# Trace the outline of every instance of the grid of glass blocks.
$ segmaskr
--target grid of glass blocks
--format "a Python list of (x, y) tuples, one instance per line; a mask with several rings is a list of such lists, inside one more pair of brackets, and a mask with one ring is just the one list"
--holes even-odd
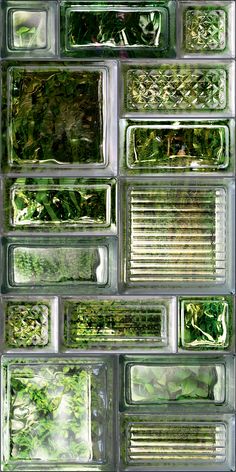
[(0, 0), (0, 263), (1, 453), (1, 471), (150, 472), (232, 472), (236, 470), (235, 451), (235, 253), (235, 0), (115, 0), (100, 2), (92, 0)]

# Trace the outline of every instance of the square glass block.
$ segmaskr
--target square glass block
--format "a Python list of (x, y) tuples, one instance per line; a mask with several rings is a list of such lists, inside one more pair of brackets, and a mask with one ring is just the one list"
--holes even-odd
[(212, 296), (210, 297), (193, 297), (179, 298), (179, 346), (184, 350), (191, 350), (195, 351), (204, 350), (226, 350), (231, 348), (233, 339), (233, 331), (234, 325), (233, 320), (234, 304), (233, 297), (229, 296), (223, 297)]
[(202, 117), (207, 116), (232, 116), (234, 112), (234, 76), (235, 66), (234, 62), (220, 62), (216, 64), (214, 61), (201, 62), (187, 61), (174, 61), (167, 63), (160, 60), (158, 64), (154, 61), (151, 60), (139, 62), (135, 61), (123, 62), (121, 68), (122, 77), (121, 90), (121, 110), (124, 116), (136, 116), (143, 117), (144, 112), (146, 116), (181, 115), (185, 112), (191, 115)]
[(59, 289), (63, 289), (63, 293), (68, 293), (76, 295), (78, 293), (106, 293), (115, 290), (116, 280), (116, 242), (115, 238), (103, 237), (88, 237), (85, 239), (80, 237), (74, 238), (63, 238), (57, 239), (37, 238), (29, 239), (11, 238), (3, 240), (4, 248), (5, 263), (4, 272), (5, 276), (3, 284), (3, 293), (13, 291), (24, 293), (32, 292), (43, 293), (53, 293), (57, 294)]
[(6, 94), (5, 101), (7, 105), (6, 115), (7, 123), (7, 149), (8, 161), (3, 162), (3, 168), (12, 168), (18, 172), (33, 172), (37, 169), (46, 172), (50, 169), (58, 171), (59, 175), (66, 170), (74, 174), (75, 170), (86, 175), (112, 174), (116, 167), (116, 138), (114, 133), (116, 110), (116, 102), (113, 87), (116, 87), (114, 64), (112, 61), (104, 63), (88, 62), (84, 63), (50, 64), (7, 66), (4, 75)]
[(184, 411), (203, 411), (203, 407), (208, 411), (214, 411), (233, 412), (235, 405), (235, 398), (234, 394), (235, 384), (235, 362), (233, 356), (210, 356), (206, 358), (202, 356), (194, 356), (188, 357), (179, 355), (155, 357), (145, 356), (140, 357), (134, 355), (121, 357), (121, 408), (142, 410), (153, 409), (157, 412), (169, 409), (175, 409), (184, 408)]
[(6, 31), (6, 45), (5, 56), (26, 57), (30, 57), (34, 58), (43, 57), (51, 57), (55, 55), (56, 51), (56, 21), (57, 3), (54, 1), (37, 1), (27, 2), (20, 2), (16, 1), (6, 1)]
[(39, 358), (4, 356), (3, 361), (3, 375), (2, 396), (3, 414), (2, 421), (3, 441), (2, 456), (3, 470), (69, 470), (112, 470), (112, 402), (111, 393), (112, 381), (111, 360), (98, 358)]
[(62, 313), (61, 336), (62, 348), (68, 350), (72, 349), (121, 350), (133, 350), (137, 351), (150, 350), (159, 350), (163, 352), (175, 350), (176, 346), (175, 338), (176, 332), (175, 298), (152, 298), (130, 297), (128, 298), (112, 297), (108, 299), (101, 298), (93, 299), (89, 298), (73, 299), (64, 299), (61, 308)]
[(228, 172), (233, 173), (234, 165), (234, 140), (235, 128), (233, 120), (203, 120), (193, 121), (185, 119), (176, 121), (154, 120), (123, 120), (120, 121), (120, 142), (121, 170), (122, 174), (137, 174), (180, 173), (199, 173)]
[(119, 56), (122, 52), (125, 56), (136, 57), (172, 57), (175, 53), (175, 10), (176, 6), (175, 1), (168, 1), (164, 4), (160, 4), (154, 5), (144, 1), (134, 7), (130, 1), (122, 1), (120, 2), (109, 2), (109, 5), (99, 5), (95, 2), (79, 2), (63, 1), (61, 7), (61, 27), (62, 54), (78, 56), (93, 55)]
[(23, 298), (18, 297), (2, 298), (1, 303), (1, 322), (0, 320), (3, 349), (6, 352), (26, 352), (30, 351), (37, 352), (54, 352), (57, 348), (58, 341), (57, 340), (58, 333), (57, 318), (57, 300), (54, 298), (30, 297), (27, 296)]
[(182, 414), (173, 416), (171, 415), (162, 416), (153, 414), (134, 415), (123, 414), (120, 421), (121, 461), (122, 470), (140, 470), (160, 472), (164, 470), (191, 471), (229, 471), (234, 470), (235, 450), (234, 438), (235, 428), (234, 416), (229, 414), (223, 415), (190, 415)]
[(123, 257), (121, 261), (121, 281), (124, 290), (130, 292), (143, 290), (147, 293), (166, 293), (170, 291), (177, 293), (210, 293), (214, 290), (219, 293), (230, 293), (234, 286), (233, 266), (234, 260), (233, 256), (234, 248), (230, 235), (232, 230), (234, 198), (233, 196), (234, 182), (227, 179), (210, 181), (205, 179), (204, 181), (189, 180), (185, 182), (177, 178), (171, 181), (138, 179), (134, 180), (124, 180), (122, 189), (123, 221), (123, 241), (120, 249)]
[(30, 231), (34, 230), (43, 231), (72, 231), (108, 233), (116, 231), (116, 183), (114, 179), (97, 179), (90, 180), (86, 179), (66, 178), (27, 178), (7, 179), (5, 191), (5, 220), (6, 228), (15, 231)]
[(185, 57), (202, 56), (206, 55), (209, 57), (233, 57), (235, 52), (235, 2), (226, 0), (222, 1), (201, 1), (180, 1), (179, 6), (179, 10), (181, 29), (181, 54)]

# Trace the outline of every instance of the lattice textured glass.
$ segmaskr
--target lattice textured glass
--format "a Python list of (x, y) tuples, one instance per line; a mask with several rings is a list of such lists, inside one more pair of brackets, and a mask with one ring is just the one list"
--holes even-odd
[(182, 67), (160, 66), (159, 68), (153, 69), (138, 69), (128, 70), (127, 75), (127, 96), (126, 98), (128, 110), (133, 111), (150, 110), (165, 111), (174, 110), (205, 111), (224, 110), (227, 104), (227, 95), (226, 91), (227, 79), (227, 72), (223, 69), (203, 69), (191, 66), (187, 67)]
[(185, 49), (190, 52), (224, 50), (226, 43), (226, 14), (224, 10), (214, 10), (207, 8), (190, 8), (185, 11), (184, 18), (184, 27)]

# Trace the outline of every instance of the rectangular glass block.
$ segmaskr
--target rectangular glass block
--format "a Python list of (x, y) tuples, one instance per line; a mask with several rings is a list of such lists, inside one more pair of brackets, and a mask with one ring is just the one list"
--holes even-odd
[(197, 357), (193, 355), (189, 357), (179, 355), (173, 356), (152, 357), (148, 356), (139, 357), (135, 356), (125, 356), (121, 361), (121, 405), (126, 409), (153, 409), (162, 411), (168, 404), (168, 408), (178, 409), (182, 407), (187, 411), (203, 411), (204, 406), (209, 411), (233, 411), (235, 405), (234, 392), (235, 365), (233, 356), (222, 356), (205, 358), (201, 356)]
[(151, 298), (144, 299), (139, 297), (119, 298), (113, 298), (107, 299), (99, 298), (95, 300), (83, 298), (79, 299), (64, 299), (62, 307), (63, 315), (63, 319), (61, 329), (62, 344), (65, 349), (86, 349), (137, 350), (141, 351), (146, 349), (166, 351), (175, 349), (175, 330), (176, 326), (175, 313), (175, 303), (174, 299), (168, 298)]
[(69, 230), (109, 232), (116, 230), (116, 191), (115, 180), (111, 179), (99, 179), (93, 180), (69, 178), (54, 179), (50, 178), (19, 178), (17, 179), (7, 179), (5, 193), (6, 206), (5, 219), (7, 228), (15, 230), (67, 231)]
[(57, 302), (55, 298), (30, 297), (27, 296), (23, 298), (19, 297), (2, 298), (1, 303), (1, 320), (0, 325), (2, 325), (0, 331), (2, 335), (3, 351), (8, 352), (24, 351), (43, 352), (52, 352), (56, 350), (58, 342), (57, 338), (58, 334), (57, 317)]
[(212, 296), (210, 297), (188, 297), (179, 299), (179, 346), (184, 350), (222, 350), (229, 349), (231, 346), (233, 335), (233, 309), (234, 309), (232, 297), (218, 297)]
[(229, 471), (234, 469), (234, 446), (233, 442), (234, 426), (234, 416), (226, 415), (219, 416), (215, 415), (202, 416), (196, 415), (192, 416), (184, 415), (172, 416), (144, 415), (139, 415), (122, 415), (121, 420), (121, 460), (124, 470), (134, 470), (138, 467), (142, 470), (153, 470), (157, 471), (170, 470), (183, 470), (187, 468), (192, 471), (208, 470), (217, 471)]
[(57, 169), (60, 174), (63, 170), (79, 171), (97, 175), (99, 170), (111, 173), (117, 154), (109, 148), (115, 148), (116, 139), (114, 135), (115, 123), (114, 116), (116, 109), (113, 87), (116, 87), (114, 65), (111, 61), (104, 63), (81, 63), (37, 65), (27, 64), (19, 66), (6, 66), (6, 74), (4, 71), (4, 84), (6, 88), (7, 97), (5, 97), (7, 126), (7, 146), (8, 162), (4, 162), (4, 167), (26, 172), (39, 168), (46, 172), (47, 169)]
[(35, 291), (39, 291), (43, 293), (52, 292), (58, 292), (59, 287), (63, 287), (64, 292), (74, 293), (87, 291), (92, 292), (100, 292), (114, 290), (114, 286), (116, 278), (116, 241), (112, 238), (105, 237), (99, 238), (87, 237), (86, 241), (82, 238), (52, 239), (48, 240), (35, 238), (33, 240), (12, 238), (4, 241), (5, 267), (5, 276), (3, 287), (3, 292), (14, 291), (27, 293), (29, 289)]
[(216, 115), (227, 116), (233, 112), (234, 106), (234, 66), (233, 62), (228, 64), (223, 62), (216, 65), (215, 62), (202, 63), (197, 63), (193, 61), (183, 62), (178, 62), (174, 61), (168, 64), (161, 62), (158, 65), (153, 61), (138, 63), (133, 61), (133, 63), (122, 63), (122, 90), (123, 94), (122, 101), (122, 111), (128, 116), (156, 115), (181, 114), (185, 113), (192, 114), (199, 116)]
[(57, 3), (54, 1), (38, 1), (28, 2), (16, 1), (5, 1), (5, 21), (6, 29), (4, 30), (6, 43), (4, 53), (5, 56), (12, 56), (26, 58), (24, 57), (36, 58), (40, 57), (45, 58), (55, 56), (57, 47), (56, 40), (56, 21)]
[(235, 9), (234, 1), (220, 1), (216, 2), (210, 1), (198, 1), (180, 2), (179, 9), (181, 28), (181, 53), (186, 57), (205, 55), (212, 57), (220, 56), (221, 57), (233, 57), (235, 48), (234, 42), (235, 38), (234, 31), (235, 27), (234, 23)]
[(112, 384), (111, 360), (96, 358), (43, 358), (20, 358), (5, 356), (3, 360), (3, 383), (2, 390), (3, 412), (2, 424), (3, 432), (3, 470), (34, 470), (104, 470), (108, 470), (108, 463), (112, 471), (112, 410), (111, 388)]
[(231, 214), (233, 202), (230, 197), (231, 191), (227, 181), (207, 181), (203, 182), (193, 181), (185, 183), (179, 180), (164, 182), (159, 180), (145, 181), (141, 180), (126, 180), (123, 184), (124, 199), (123, 232), (123, 245), (121, 249), (124, 257), (121, 274), (125, 289), (136, 289), (149, 291), (172, 290), (176, 289), (182, 291), (186, 289), (200, 291), (222, 290), (226, 287), (229, 292), (233, 274), (231, 263), (228, 257), (233, 244), (229, 239), (228, 225), (231, 225)]
[(142, 2), (138, 5), (132, 6), (129, 1), (112, 2), (107, 5), (99, 5), (94, 2), (80, 3), (63, 1), (61, 8), (61, 16), (62, 32), (61, 36), (62, 46), (62, 54), (78, 56), (91, 55), (106, 55), (106, 57), (120, 55), (121, 50), (131, 57), (145, 56), (148, 57), (171, 57), (174, 53), (175, 13), (175, 2), (171, 1), (167, 1), (165, 5), (161, 4), (153, 5), (147, 2)]
[(121, 120), (120, 126), (121, 138), (121, 166), (123, 174), (143, 174), (177, 172), (181, 173), (186, 172), (205, 172), (232, 171), (234, 166), (233, 158), (234, 126), (233, 120), (210, 120), (205, 120), (193, 121), (187, 120), (169, 121), (157, 120), (153, 121), (135, 120)]

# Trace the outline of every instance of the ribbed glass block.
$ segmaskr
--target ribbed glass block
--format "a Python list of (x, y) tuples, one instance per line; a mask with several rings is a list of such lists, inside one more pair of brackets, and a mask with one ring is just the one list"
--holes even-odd
[(6, 356), (3, 361), (3, 385), (2, 396), (4, 417), (3, 422), (3, 470), (33, 470), (89, 470), (89, 464), (92, 470), (96, 466), (97, 470), (103, 470), (102, 463), (109, 463), (112, 471), (111, 456), (112, 452), (111, 437), (111, 394), (110, 390), (112, 375), (110, 371), (111, 362), (105, 359), (95, 358), (46, 359), (40, 358), (15, 358)]
[(161, 181), (147, 181), (145, 186), (142, 181), (126, 181), (123, 191), (127, 194), (124, 203), (126, 207), (126, 215), (124, 215), (124, 236), (123, 249), (125, 256), (125, 263), (123, 267), (123, 276), (126, 287), (132, 288), (150, 287), (156, 290), (166, 287), (195, 287), (224, 286), (229, 276), (227, 266), (227, 255), (226, 251), (228, 191), (227, 186), (221, 185), (208, 185), (192, 183), (181, 184), (177, 181), (168, 184)]
[(185, 111), (191, 113), (205, 114), (220, 113), (224, 115), (233, 104), (228, 98), (229, 79), (233, 81), (233, 70), (229, 69), (230, 64), (198, 63), (189, 62), (162, 64), (157, 65), (150, 61), (149, 63), (141, 64), (124, 64), (122, 68), (123, 72), (124, 112), (138, 114), (145, 113), (150, 114), (158, 114), (179, 113)]
[(6, 202), (10, 201), (10, 212), (6, 211), (6, 226), (15, 229), (36, 229), (44, 231), (48, 230), (54, 231), (79, 229), (81, 231), (108, 231), (115, 230), (115, 222), (116, 218), (115, 211), (115, 181), (110, 179), (105, 180), (99, 179), (95, 180), (62, 178), (60, 179), (42, 178), (38, 179), (26, 178), (19, 178), (15, 180), (7, 180), (6, 185)]
[(155, 122), (151, 121), (137, 120), (122, 120), (120, 127), (122, 140), (121, 144), (122, 160), (121, 158), (122, 173), (137, 174), (177, 172), (211, 172), (232, 169), (233, 163), (233, 159), (231, 159), (231, 141), (234, 133), (232, 121), (208, 121), (210, 120), (189, 121), (179, 120), (174, 122), (155, 120)]
[(232, 317), (233, 305), (231, 297), (215, 297), (193, 298), (181, 298), (179, 302), (180, 337), (180, 345), (185, 350), (192, 350), (227, 349), (229, 346), (232, 339)]
[(173, 305), (173, 300), (169, 299), (141, 299), (139, 296), (134, 299), (129, 297), (129, 299), (125, 298), (97, 299), (64, 300), (63, 305), (62, 343), (65, 348), (74, 349), (134, 349), (150, 349), (173, 350), (174, 340), (174, 329), (175, 321), (172, 315)]
[[(163, 467), (168, 469), (177, 467), (177, 470), (184, 470), (186, 466), (193, 470), (230, 470), (232, 465), (231, 458), (231, 452), (228, 446), (229, 435), (233, 433), (232, 428), (233, 418), (227, 415), (220, 417), (208, 416), (208, 418), (201, 416), (190, 417), (184, 416), (170, 417), (165, 417), (145, 415), (123, 415), (121, 422), (121, 454), (123, 467), (128, 467), (131, 471), (133, 466), (149, 470), (162, 471)], [(230, 448), (233, 448), (232, 441)]]

